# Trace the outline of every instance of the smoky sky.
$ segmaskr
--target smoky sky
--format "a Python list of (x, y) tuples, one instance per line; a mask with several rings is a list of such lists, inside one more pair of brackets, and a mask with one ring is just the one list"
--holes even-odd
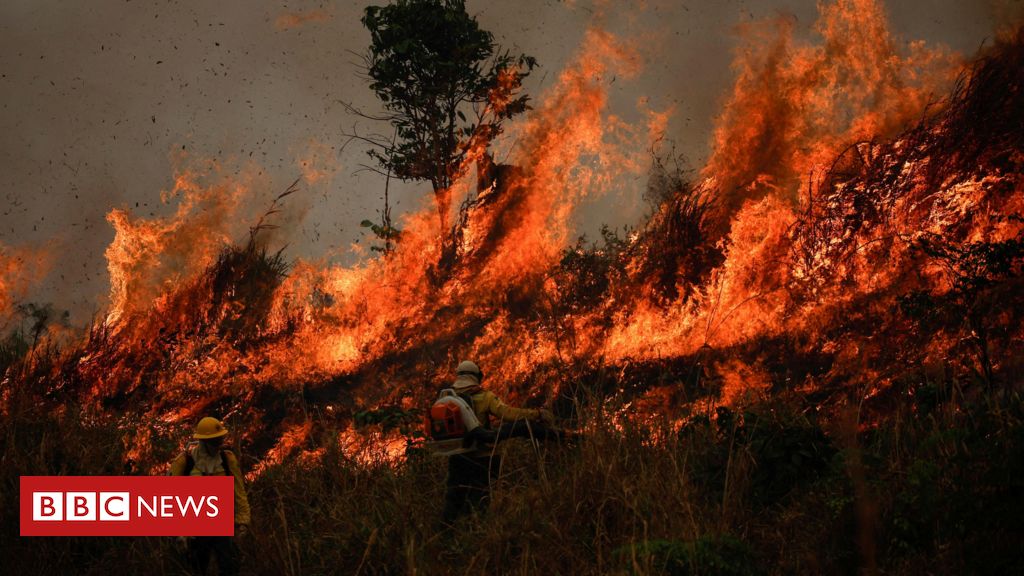
[[(284, 239), (287, 255), (350, 264), (349, 246), (364, 236), (358, 223), (381, 207), (382, 177), (357, 170), (367, 162), (364, 145), (343, 146), (345, 130), (381, 130), (349, 114), (342, 101), (373, 111), (377, 103), (358, 70), (369, 37), (359, 22), (364, 2), (153, 1), (137, 0), (5, 0), (0, 6), (0, 187), (3, 191), (0, 242), (9, 247), (43, 247), (52, 254), (50, 273), (25, 299), (50, 302), (73, 311), (72, 321), (80, 324), (102, 308), (109, 283), (103, 253), (114, 233), (104, 216), (113, 208), (123, 208), (140, 217), (168, 214), (174, 207), (162, 204), (159, 193), (172, 187), (175, 166), (190, 159), (214, 159), (222, 170), (255, 173), (256, 202), (266, 201), (304, 173), (302, 163), (311, 159), (324, 176), (314, 184), (304, 184), (295, 221)], [(652, 109), (676, 108), (667, 135), (695, 169), (706, 158), (713, 121), (733, 77), (730, 68), (738, 23), (781, 15), (794, 19), (798, 35), (810, 37), (817, 13), (815, 0), (587, 2), (469, 0), (468, 9), (502, 46), (537, 57), (542, 67), (527, 80), (527, 91), (539, 98), (578, 49), (587, 26), (597, 25), (635, 41), (644, 60), (644, 71), (632, 80), (609, 78), (610, 112), (635, 120), (639, 97)], [(920, 40), (971, 55), (991, 34), (995, 11), (989, 3), (958, 0), (891, 1), (886, 7), (898, 43)], [(601, 223), (625, 224), (642, 217), (642, 180), (580, 207), (577, 218), (581, 232), (592, 231)], [(429, 185), (415, 184), (394, 189), (398, 213), (420, 207)]]

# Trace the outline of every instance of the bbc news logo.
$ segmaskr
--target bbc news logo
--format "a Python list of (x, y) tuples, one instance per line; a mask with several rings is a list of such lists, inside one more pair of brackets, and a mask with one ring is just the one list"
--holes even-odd
[(233, 477), (227, 476), (183, 477), (73, 476), (21, 476), (20, 481), (20, 532), (23, 536), (233, 536), (234, 520)]
[(131, 521), (131, 502), (136, 504), (136, 517), (163, 518), (173, 518), (177, 515), (184, 516), (215, 518), (219, 515), (218, 496), (183, 497), (167, 495), (146, 497), (138, 496), (133, 500), (129, 492), (33, 492), (33, 521)]

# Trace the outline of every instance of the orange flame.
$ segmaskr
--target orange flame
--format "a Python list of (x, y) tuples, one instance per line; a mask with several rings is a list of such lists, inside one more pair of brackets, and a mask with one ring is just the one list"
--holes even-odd
[(844, 146), (857, 141), (888, 136), (922, 115), (927, 105), (944, 93), (958, 70), (952, 54), (914, 42), (908, 55), (900, 55), (888, 28), (883, 10), (877, 0), (840, 0), (821, 6), (821, 16), (816, 27), (823, 41), (820, 45), (796, 45), (792, 38), (792, 21), (784, 18), (745, 26), (740, 29), (744, 42), (737, 51), (734, 66), (738, 78), (719, 118), (713, 140), (713, 154), (702, 173), (707, 178), (714, 178), (726, 216), (734, 212), (746, 198), (757, 199), (771, 193), (792, 202), (809, 174), (824, 171)]

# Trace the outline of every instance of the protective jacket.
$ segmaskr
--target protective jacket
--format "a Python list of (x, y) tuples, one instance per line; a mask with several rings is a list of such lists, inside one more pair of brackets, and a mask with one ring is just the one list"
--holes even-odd
[(212, 475), (229, 475), (234, 476), (235, 524), (250, 525), (251, 515), (243, 478), (238, 460), (235, 454), (230, 450), (221, 448), (219, 457), (209, 458), (203, 451), (200, 445), (196, 444), (178, 456), (171, 464), (170, 475), (175, 476), (191, 475), (195, 476)]
[(502, 421), (509, 422), (526, 419), (536, 419), (540, 417), (540, 411), (536, 409), (520, 408), (512, 407), (505, 404), (492, 392), (479, 389), (469, 394), (472, 401), (472, 407), (480, 422), (485, 428), (490, 428), (490, 415)]

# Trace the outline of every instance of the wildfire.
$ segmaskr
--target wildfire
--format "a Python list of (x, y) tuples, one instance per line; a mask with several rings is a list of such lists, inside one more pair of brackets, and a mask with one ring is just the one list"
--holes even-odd
[[(955, 99), (939, 102), (959, 70), (953, 55), (915, 43), (905, 55), (890, 37), (882, 10), (873, 0), (842, 0), (822, 6), (819, 44), (799, 44), (785, 18), (746, 27), (734, 64), (737, 78), (713, 133), (713, 154), (694, 185), (681, 182), (646, 225), (603, 252), (569, 251), (578, 203), (611, 190), (624, 175), (637, 176), (649, 167), (648, 149), (665, 133), (669, 112), (640, 108), (646, 119), (635, 127), (607, 112), (608, 78), (638, 75), (641, 59), (631, 44), (598, 29), (588, 32), (577, 57), (559, 76), (526, 122), (514, 128), (509, 164), (493, 166), (493, 182), (470, 182), (486, 151), (468, 153), (463, 178), (447, 193), (463, 207), (454, 223), (459, 243), (455, 264), (440, 267), (436, 214), (430, 205), (403, 217), (396, 250), (349, 267), (284, 262), (266, 248), (266, 237), (253, 230), (245, 247), (229, 248), (253, 183), (228, 181), (209, 186), (202, 172), (182, 172), (167, 197), (178, 202), (174, 215), (146, 220), (115, 209), (107, 216), (117, 233), (106, 253), (111, 280), (110, 308), (105, 321), (70, 357), (58, 378), (76, 382), (92, 400), (139, 403), (134, 410), (181, 424), (208, 408), (232, 413), (248, 438), (266, 434), (276, 439), (255, 473), (285, 459), (323, 457), (306, 446), (315, 428), (294, 401), (373, 407), (427, 396), (463, 356), (479, 360), (498, 392), (550, 399), (607, 367), (634, 374), (636, 404), (648, 412), (673, 411), (686, 401), (672, 391), (693, 384), (716, 403), (740, 404), (777, 386), (765, 365), (771, 352), (828, 356), (819, 373), (793, 375), (801, 381), (849, 381), (854, 370), (880, 390), (891, 378), (881, 366), (896, 354), (873, 335), (884, 330), (910, 332), (893, 311), (909, 292), (948, 293), (956, 287), (955, 269), (927, 257), (940, 249), (921, 244), (938, 235), (966, 245), (1020, 238), (1024, 198), (1019, 171), (1021, 149), (1000, 160), (1002, 173), (979, 161), (949, 173), (942, 139), (960, 128)], [(402, 436), (368, 438), (340, 417), (342, 450), (352, 458), (393, 460), (406, 448)], [(0, 312), (10, 304), (8, 277), (17, 264), (0, 260)], [(331, 175), (311, 161), (302, 165), (309, 184)], [(688, 368), (663, 380), (669, 362), (685, 363)], [(585, 264), (591, 256), (605, 268), (566, 265), (572, 256)], [(322, 161), (327, 151), (318, 143), (309, 153)], [(656, 366), (661, 375), (647, 379), (644, 366)], [(948, 335), (929, 343), (949, 347)]]

